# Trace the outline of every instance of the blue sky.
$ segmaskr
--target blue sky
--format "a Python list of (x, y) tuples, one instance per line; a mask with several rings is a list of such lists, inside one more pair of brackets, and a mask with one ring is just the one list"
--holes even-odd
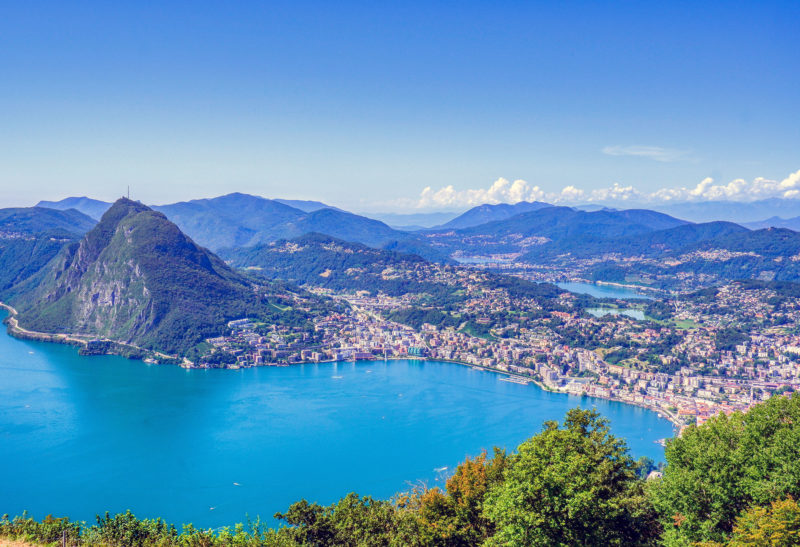
[(509, 201), (519, 197), (584, 201), (608, 197), (608, 187), (640, 200), (768, 197), (800, 189), (800, 49), (797, 44), (800, 2), (728, 2), (490, 2), (380, 3), (170, 2), (168, 6), (145, 2), (7, 2), (0, 4), (0, 206), (23, 205), (77, 194), (113, 200), (130, 184), (133, 196), (148, 203), (162, 203), (239, 191), (274, 197), (318, 199), (356, 210), (377, 210), (457, 208), (480, 200)]

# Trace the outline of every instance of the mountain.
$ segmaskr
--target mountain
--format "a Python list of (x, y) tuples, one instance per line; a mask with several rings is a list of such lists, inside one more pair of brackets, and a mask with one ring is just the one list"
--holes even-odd
[[(273, 200), (241, 193), (233, 193), (215, 198), (194, 200), (164, 205), (152, 206), (153, 210), (161, 212), (197, 243), (214, 251), (225, 248), (244, 247), (297, 237), (307, 233), (318, 232), (335, 237), (376, 247), (395, 246), (421, 253), (430, 260), (447, 260), (446, 256), (428, 247), (424, 240), (415, 235), (393, 229), (382, 222), (327, 206), (319, 202), (291, 200)], [(87, 198), (70, 198), (59, 203), (82, 203)], [(308, 212), (286, 204), (293, 203), (310, 211)]]
[(308, 233), (320, 233), (344, 240), (359, 243), (378, 248), (389, 246), (402, 250), (418, 252), (428, 259), (448, 261), (447, 257), (429, 246), (417, 236), (393, 229), (379, 221), (337, 209), (325, 208), (306, 213), (278, 201), (244, 194), (231, 194), (217, 198), (193, 201), (155, 207), (201, 244), (215, 250), (227, 248), (245, 247), (298, 237)]
[(229, 267), (215, 255), (196, 244), (163, 215), (137, 202), (122, 198), (115, 203), (80, 241), (70, 244), (39, 273), (18, 287), (12, 303), (20, 311), (19, 320), (22, 327), (41, 332), (83, 334), (137, 345), (145, 348), (183, 355), (205, 338), (223, 333), (228, 320), (259, 314), (268, 305), (261, 302), (250, 281)]
[(463, 234), (482, 234), (505, 235), (517, 233), (527, 236), (541, 236), (553, 239), (573, 238), (577, 236), (613, 237), (646, 233), (651, 231), (672, 228), (686, 223), (686, 222), (658, 212), (642, 209), (618, 210), (603, 210), (591, 212), (576, 210), (566, 207), (555, 207), (551, 206), (511, 217), (504, 221), (496, 221), (464, 230)]
[(767, 281), (800, 281), (800, 233), (785, 229), (769, 228), (760, 230), (738, 232), (688, 245), (669, 253), (642, 270), (656, 274), (685, 279), (697, 279), (703, 284), (708, 285), (727, 280), (738, 280), (757, 279)]
[(164, 214), (199, 243), (213, 250), (236, 247), (244, 247), (297, 237), (307, 233), (318, 232), (346, 240), (378, 247), (409, 237), (406, 233), (395, 230), (381, 222), (333, 208), (317, 209), (307, 213), (278, 201), (245, 194), (235, 193), (219, 197), (153, 207)]
[(584, 211), (589, 212), (593, 212), (602, 210), (611, 211), (616, 211), (621, 209), (614, 207), (610, 207), (603, 205), (597, 204), (593, 204), (585, 204), (573, 206), (575, 209)]
[[(152, 209), (162, 212), (183, 231), (200, 244), (211, 249), (227, 247), (251, 245), (258, 242), (260, 232), (302, 216), (304, 211), (275, 200), (239, 193), (234, 193), (215, 198), (194, 200), (164, 205), (152, 206)], [(41, 201), (37, 206), (47, 206), (59, 209), (75, 208), (98, 220), (112, 204), (84, 197), (72, 197), (56, 202)], [(310, 206), (311, 202), (301, 202)]]
[(0, 209), (0, 233), (7, 234), (29, 235), (33, 234), (50, 233), (82, 235), (92, 228), (97, 221), (74, 209), (60, 210), (38, 207), (26, 208), (12, 208)]
[[(423, 322), (440, 325), (474, 329), (483, 328), (475, 321), (493, 312), (479, 305), (467, 312), (452, 313), (455, 306), (486, 291), (504, 290), (510, 299), (535, 299), (543, 309), (558, 310), (562, 304), (558, 298), (565, 292), (556, 286), (459, 266), (434, 263), (414, 255), (373, 248), (319, 234), (307, 234), (301, 237), (252, 247), (225, 250), (223, 255), (233, 265), (269, 280), (283, 280), (293, 283), (344, 292), (368, 291), (373, 294), (381, 293), (394, 297), (402, 297), (407, 305), (387, 310), (386, 316), (394, 321), (419, 328)], [(507, 310), (493, 310), (504, 315)], [(467, 285), (472, 291), (464, 290)]]
[(76, 240), (96, 224), (94, 220), (73, 209), (62, 211), (37, 207), (25, 208), (0, 209), (0, 293), (34, 274), (58, 254), (63, 246)]
[(77, 238), (71, 236), (39, 235), (25, 237), (5, 238), (0, 235), (0, 298), (6, 298), (5, 292), (24, 280), (37, 273), (57, 255), (65, 245), (74, 242)]
[(193, 200), (158, 206), (152, 208), (163, 213), (183, 231), (198, 243), (213, 250), (228, 247), (248, 246), (272, 239), (266, 234), (281, 230), (282, 226), (301, 218), (306, 214), (300, 210), (276, 201), (247, 194), (234, 193), (214, 198)]
[(391, 228), (382, 222), (346, 212), (330, 209), (324, 209), (310, 213), (283, 227), (279, 230), (273, 230), (269, 233), (273, 240), (295, 237), (308, 233), (314, 232), (321, 233), (348, 241), (362, 243), (374, 247), (380, 247), (395, 241), (407, 238), (408, 234)]
[(106, 202), (97, 200), (86, 197), (69, 197), (56, 202), (48, 201), (41, 201), (34, 207), (39, 207), (62, 210), (74, 209), (90, 217), (96, 221), (100, 219), (105, 212), (113, 204)]
[(505, 219), (457, 230), (438, 229), (423, 233), (427, 242), (434, 249), (457, 255), (471, 255), (514, 254), (523, 253), (555, 244), (568, 248), (579, 248), (594, 241), (637, 235), (683, 225), (687, 222), (650, 210), (605, 210), (590, 212), (582, 211), (567, 207), (545, 207)]
[(410, 213), (406, 214), (396, 213), (383, 213), (363, 214), (368, 217), (379, 220), (396, 229), (406, 231), (414, 231), (429, 228), (443, 224), (451, 220), (461, 213), (456, 212), (432, 212), (428, 213)]
[(709, 223), (685, 224), (672, 228), (652, 232), (622, 239), (612, 240), (605, 252), (633, 252), (661, 254), (671, 251), (678, 251), (710, 241), (717, 241), (733, 236), (751, 233), (748, 229), (740, 225), (729, 222), (718, 221)]
[(771, 198), (750, 202), (716, 201), (692, 202), (673, 204), (655, 204), (649, 207), (655, 210), (680, 218), (696, 222), (705, 222), (719, 220), (741, 223), (756, 222), (769, 217), (778, 216), (786, 218), (800, 216), (800, 199), (787, 199)]
[(800, 216), (785, 219), (777, 216), (773, 216), (764, 220), (744, 223), (745, 226), (752, 229), (772, 228), (784, 228), (796, 231), (800, 231)]
[(328, 208), (342, 210), (317, 201), (303, 200), (277, 199), (273, 199), (275, 201), (302, 211), (306, 213)]
[(527, 202), (523, 201), (515, 204), (486, 204), (475, 207), (447, 222), (433, 229), (462, 229), (480, 225), (490, 222), (504, 220), (520, 214), (547, 208), (553, 206), (543, 202)]
[(575, 245), (574, 239), (566, 239), (538, 246), (529, 253), (521, 257), (520, 260), (536, 263), (559, 256), (567, 256), (571, 259), (580, 258), (588, 258), (601, 255), (616, 254), (627, 256), (665, 256), (669, 253), (696, 250), (699, 244), (711, 241), (718, 241), (733, 235), (749, 234), (750, 230), (738, 224), (718, 221), (698, 224), (687, 223), (671, 228), (627, 235), (622, 237), (607, 237), (599, 236), (585, 237), (580, 245)]
[(642, 284), (665, 289), (692, 289), (729, 280), (748, 279), (800, 281), (800, 241), (800, 233), (784, 229), (751, 230), (731, 222), (691, 223), (651, 210), (611, 210), (583, 211), (565, 207), (550, 207), (463, 229), (426, 231), (424, 235), (429, 246), (459, 259), (474, 259), (517, 262), (520, 268), (534, 267), (579, 278), (624, 283)]
[(412, 284), (396, 276), (386, 274), (387, 269), (411, 269), (428, 263), (419, 256), (378, 249), (361, 244), (349, 242), (319, 233), (311, 233), (291, 240), (286, 240), (250, 247), (224, 250), (222, 256), (234, 267), (251, 270), (253, 274), (270, 279), (278, 279), (301, 285), (311, 285), (338, 290), (379, 290), (388, 294), (401, 295), (407, 292), (420, 292), (418, 283)]
[[(41, 201), (35, 206), (63, 210), (73, 208), (99, 221), (104, 212), (111, 207), (111, 203), (97, 200), (86, 197), (70, 197), (57, 201)], [(328, 208), (337, 209), (319, 201), (301, 200), (279, 199), (270, 200), (256, 196), (235, 193), (228, 196), (233, 196), (253, 198), (280, 203), (289, 207), (305, 212), (311, 212), (322, 209)], [(210, 201), (201, 199), (188, 202), (182, 202), (159, 206), (152, 206), (155, 210), (170, 209), (176, 206), (182, 206), (186, 203), (199, 204)], [(177, 209), (184, 209), (184, 207), (177, 207)]]
[(797, 262), (797, 258), (800, 258), (800, 233), (784, 228), (766, 228), (764, 229), (734, 233), (712, 241), (707, 241), (697, 246), (697, 249), (723, 249), (740, 253), (754, 253), (769, 259), (777, 259)]
[(686, 224), (664, 230), (606, 238), (585, 236), (581, 243), (567, 239), (546, 242), (532, 248), (518, 258), (519, 262), (553, 271), (569, 272), (571, 276), (600, 281), (647, 285), (652, 287), (673, 290), (693, 290), (733, 280), (800, 281), (800, 233), (785, 229), (773, 228), (752, 231), (737, 224), (726, 222), (712, 222), (696, 224)]
[(164, 214), (197, 242), (214, 250), (225, 248), (245, 247), (298, 237), (307, 233), (322, 233), (345, 240), (379, 247), (412, 237), (408, 234), (391, 228), (382, 222), (332, 208), (318, 209), (307, 213), (278, 201), (245, 194), (235, 193), (219, 197), (152, 207)]

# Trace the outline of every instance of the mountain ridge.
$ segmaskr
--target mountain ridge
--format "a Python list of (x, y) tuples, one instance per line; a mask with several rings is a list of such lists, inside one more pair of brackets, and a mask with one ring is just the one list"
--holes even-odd
[(58, 254), (65, 244), (75, 241), (96, 224), (95, 220), (73, 209), (59, 210), (36, 207), (18, 208), (0, 209), (0, 294), (33, 275)]
[[(416, 235), (392, 228), (381, 221), (315, 202), (296, 200), (271, 199), (236, 192), (213, 198), (205, 198), (163, 205), (153, 205), (152, 209), (163, 213), (193, 240), (215, 252), (225, 248), (244, 247), (297, 237), (306, 233), (319, 232), (349, 241), (366, 244), (376, 248), (406, 245), (434, 260), (448, 260), (432, 249), (427, 248), (425, 242)], [(306, 208), (308, 212), (294, 207), (290, 203)], [(76, 204), (75, 200), (68, 199), (68, 204)]]
[(92, 218), (97, 222), (112, 204), (108, 202), (98, 200), (84, 196), (80, 197), (70, 197), (57, 201), (40, 201), (34, 206), (40, 208), (45, 208), (61, 210), (74, 209)]
[(27, 208), (12, 208), (0, 209), (0, 232), (30, 235), (44, 233), (53, 233), (77, 235), (83, 235), (96, 224), (96, 220), (73, 208), (62, 210), (36, 206)]
[(226, 321), (258, 312), (261, 308), (252, 282), (230, 268), (220, 259), (195, 243), (161, 213), (122, 197), (105, 213), (98, 224), (80, 240), (65, 247), (44, 269), (40, 275), (24, 284), (13, 297), (12, 303), (19, 311), (18, 321), (22, 328), (48, 333), (61, 332), (101, 337), (150, 349), (183, 355), (205, 338), (223, 333)]
[(472, 208), (449, 221), (439, 226), (435, 226), (430, 230), (451, 229), (463, 229), (484, 224), (495, 221), (501, 221), (510, 218), (519, 214), (526, 213), (549, 207), (553, 207), (553, 205), (548, 203), (535, 201), (531, 202), (523, 201), (512, 204), (503, 203), (497, 204), (483, 204)]

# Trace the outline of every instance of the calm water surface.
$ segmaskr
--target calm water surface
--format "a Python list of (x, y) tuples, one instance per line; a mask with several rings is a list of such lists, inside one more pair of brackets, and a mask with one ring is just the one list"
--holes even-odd
[(642, 293), (637, 292), (631, 289), (621, 287), (606, 285), (601, 285), (592, 283), (570, 282), (561, 282), (555, 284), (559, 287), (565, 290), (576, 293), (587, 294), (599, 298), (637, 299), (652, 299), (652, 297)]
[(596, 317), (603, 317), (607, 315), (623, 315), (638, 320), (644, 320), (645, 316), (644, 311), (636, 309), (624, 309), (602, 308), (587, 308), (586, 312)]
[(661, 459), (664, 450), (654, 440), (672, 435), (672, 426), (652, 412), (622, 404), (545, 392), (538, 388), (501, 381), (502, 376), (454, 364), (405, 361), (330, 364), (238, 370), (186, 370), (172, 366), (149, 365), (116, 357), (79, 357), (73, 347), (16, 340), (2, 333), (0, 345), (0, 513), (20, 514), (25, 508), (40, 518), (48, 513), (91, 521), (97, 513), (130, 509), (143, 518), (161, 516), (174, 523), (192, 522), (205, 528), (226, 525), (257, 515), (268, 518), (302, 497), (328, 504), (351, 491), (386, 498), (422, 479), (432, 486), (442, 482), (442, 467), (454, 468), (463, 458), (495, 445), (511, 448), (540, 430), (544, 419), (561, 419), (568, 408), (595, 406), (612, 421), (613, 431), (627, 439), (634, 455)]

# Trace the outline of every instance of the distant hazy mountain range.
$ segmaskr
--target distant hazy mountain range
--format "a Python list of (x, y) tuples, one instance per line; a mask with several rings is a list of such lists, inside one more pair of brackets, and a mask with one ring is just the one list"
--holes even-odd
[[(703, 279), (746, 277), (793, 280), (799, 276), (791, 257), (800, 256), (796, 233), (788, 230), (762, 230), (766, 227), (800, 228), (800, 218), (775, 218), (775, 212), (800, 210), (800, 204), (787, 200), (766, 200), (749, 204), (713, 202), (665, 206), (661, 208), (678, 211), (680, 217), (648, 209), (617, 210), (594, 205), (583, 207), (558, 207), (539, 202), (477, 206), (435, 227), (415, 231), (399, 230), (377, 220), (329, 207), (318, 201), (274, 200), (243, 194), (231, 194), (217, 198), (196, 200), (154, 207), (200, 244), (215, 251), (260, 246), (313, 233), (396, 252), (416, 254), (428, 260), (498, 259), (558, 268), (604, 280), (670, 279), (679, 273), (685, 278), (689, 267), (705, 272)], [(41, 202), (56, 209), (76, 208), (94, 216), (105, 204), (86, 198), (69, 198), (60, 202)], [(718, 220), (696, 223), (685, 218), (728, 217), (752, 218), (767, 210), (772, 213), (767, 220), (748, 223), (748, 227)], [(641, 260), (667, 259), (680, 265), (646, 264)], [(591, 261), (592, 268), (576, 265), (576, 260)], [(641, 277), (631, 272), (637, 268), (645, 272)]]
[(86, 197), (70, 197), (57, 201), (41, 201), (34, 207), (62, 210), (74, 209), (96, 220), (100, 220), (103, 214), (112, 204), (108, 202), (101, 201)]
[(534, 247), (544, 247), (555, 244), (579, 247), (589, 240), (633, 236), (686, 224), (686, 222), (661, 213), (645, 210), (605, 211), (586, 212), (567, 207), (551, 207), (539, 208), (507, 218), (461, 229), (451, 229), (444, 227), (426, 232), (427, 239), (434, 246), (453, 253), (480, 254), (497, 254), (520, 253)]
[(772, 227), (789, 229), (795, 231), (800, 231), (800, 216), (786, 219), (775, 216), (761, 221), (743, 223), (743, 225), (749, 228), (754, 229), (767, 228)]
[(649, 208), (680, 218), (696, 222), (704, 222), (720, 220), (742, 223), (755, 222), (776, 216), (787, 218), (800, 216), (800, 199), (782, 199), (772, 198), (750, 202), (711, 201), (671, 204), (652, 204)]
[(487, 204), (475, 207), (469, 210), (455, 218), (441, 225), (436, 227), (436, 229), (461, 229), (481, 225), (490, 222), (504, 220), (520, 214), (537, 210), (553, 206), (549, 204), (541, 202), (523, 202), (525, 201), (514, 204), (501, 204), (491, 205)]
[(397, 229), (407, 231), (413, 231), (422, 230), (443, 224), (458, 216), (460, 212), (433, 212), (431, 213), (376, 213), (363, 215), (381, 221)]
[[(384, 247), (416, 253), (433, 260), (447, 260), (447, 257), (428, 247), (422, 238), (414, 234), (394, 229), (382, 222), (327, 206), (319, 202), (291, 200), (273, 200), (245, 194), (234, 193), (215, 198), (194, 200), (165, 205), (153, 206), (152, 209), (163, 213), (196, 242), (214, 251), (225, 248), (250, 246), (300, 236), (307, 233), (316, 232), (379, 248)], [(37, 207), (47, 206), (52, 208), (61, 209), (89, 207), (86, 211), (96, 213), (103, 203), (85, 198), (68, 198), (59, 202), (40, 202)]]
[[(577, 205), (572, 208), (589, 212), (637, 208), (654, 210), (674, 217), (693, 222), (727, 221), (742, 224), (760, 224), (756, 227), (769, 227), (763, 224), (768, 223), (774, 227), (790, 227), (776, 225), (780, 222), (800, 217), (800, 199), (782, 199), (772, 198), (750, 202), (712, 201), (638, 205), (632, 204), (611, 206), (600, 204)], [(479, 205), (465, 212), (385, 213), (366, 214), (362, 215), (405, 230), (425, 229), (435, 227), (464, 228), (496, 220), (502, 220), (521, 213), (552, 205), (542, 202), (520, 202), (515, 204)], [(63, 210), (73, 208), (97, 220), (111, 204), (106, 202), (84, 197), (71, 197), (58, 201), (40, 201), (36, 206)], [(268, 200), (283, 204), (307, 213), (327, 208), (334, 209), (338, 208), (316, 201), (281, 199)], [(170, 207), (166, 205), (151, 208)]]
[(614, 210), (582, 211), (566, 207), (545, 207), (505, 219), (457, 230), (439, 229), (425, 232), (428, 243), (433, 247), (461, 260), (476, 260), (535, 265), (547, 271), (596, 280), (641, 284), (664, 288), (695, 288), (733, 279), (750, 279), (800, 281), (800, 233), (785, 229), (772, 228), (753, 230), (732, 222), (693, 223), (650, 210)]
[(81, 235), (93, 227), (95, 223), (94, 219), (74, 209), (58, 210), (34, 207), (35, 208), (14, 208), (0, 209), (0, 232), (23, 234), (56, 233)]
[(301, 200), (279, 199), (275, 199), (274, 201), (284, 204), (304, 212), (313, 212), (322, 209), (331, 208), (329, 209), (342, 210), (335, 207), (317, 201)]

